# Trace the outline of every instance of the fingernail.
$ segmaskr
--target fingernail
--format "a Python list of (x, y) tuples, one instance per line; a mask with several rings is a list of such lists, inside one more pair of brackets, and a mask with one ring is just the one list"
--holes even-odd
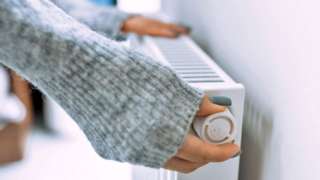
[(177, 38), (181, 35), (179, 33), (175, 33), (173, 36), (173, 38)]
[(232, 100), (230, 98), (223, 96), (212, 96), (214, 97), (210, 97), (210, 99), (213, 103), (224, 106), (231, 106), (232, 104)]
[(190, 33), (192, 30), (192, 28), (188, 26), (184, 26), (185, 30), (186, 28), (186, 33)]
[(186, 32), (186, 33), (190, 33), (192, 30), (193, 29), (189, 26), (183, 24), (179, 24), (179, 26), (184, 28)]
[(242, 150), (241, 149), (238, 153), (231, 157), (234, 158), (235, 158), (241, 155), (242, 154)]

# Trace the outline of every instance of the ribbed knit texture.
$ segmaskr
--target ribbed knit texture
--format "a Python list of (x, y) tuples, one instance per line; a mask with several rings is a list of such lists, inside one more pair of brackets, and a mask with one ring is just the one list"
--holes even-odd
[(162, 167), (166, 160), (173, 156), (181, 145), (198, 108), (203, 94), (192, 88), (183, 81), (170, 69), (157, 63), (149, 57), (122, 46), (117, 43), (106, 38), (90, 29), (69, 16), (51, 2), (46, 0), (0, 0), (0, 62), (13, 69), (31, 82), (46, 94), (58, 102), (77, 123), (84, 132), (98, 154), (105, 158), (153, 167)]

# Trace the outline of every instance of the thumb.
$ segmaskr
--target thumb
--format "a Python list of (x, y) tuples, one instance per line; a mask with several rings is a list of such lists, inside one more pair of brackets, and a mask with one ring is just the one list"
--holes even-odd
[(226, 107), (224, 106), (222, 106), (212, 103), (207, 95), (206, 94), (203, 98), (202, 102), (199, 109), (197, 113), (197, 116), (204, 117), (202, 116), (207, 116), (212, 114), (221, 112), (225, 111)]

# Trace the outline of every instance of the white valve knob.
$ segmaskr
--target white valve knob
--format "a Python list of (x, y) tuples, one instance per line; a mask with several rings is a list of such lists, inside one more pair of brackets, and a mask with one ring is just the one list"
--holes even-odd
[(214, 144), (223, 144), (228, 143), (235, 139), (236, 133), (236, 122), (234, 117), (228, 109), (226, 111), (214, 114), (204, 118), (196, 118), (192, 125), (195, 132), (199, 137), (207, 142)]

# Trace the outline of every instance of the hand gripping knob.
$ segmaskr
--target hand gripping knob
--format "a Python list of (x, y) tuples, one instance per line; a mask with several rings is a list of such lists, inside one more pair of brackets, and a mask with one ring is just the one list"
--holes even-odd
[(210, 116), (202, 118), (196, 118), (192, 125), (195, 132), (199, 137), (209, 143), (216, 144), (223, 144), (228, 143), (235, 139), (236, 133), (236, 128), (237, 130), (235, 118), (229, 110), (230, 109), (226, 109), (226, 111), (210, 115)]

